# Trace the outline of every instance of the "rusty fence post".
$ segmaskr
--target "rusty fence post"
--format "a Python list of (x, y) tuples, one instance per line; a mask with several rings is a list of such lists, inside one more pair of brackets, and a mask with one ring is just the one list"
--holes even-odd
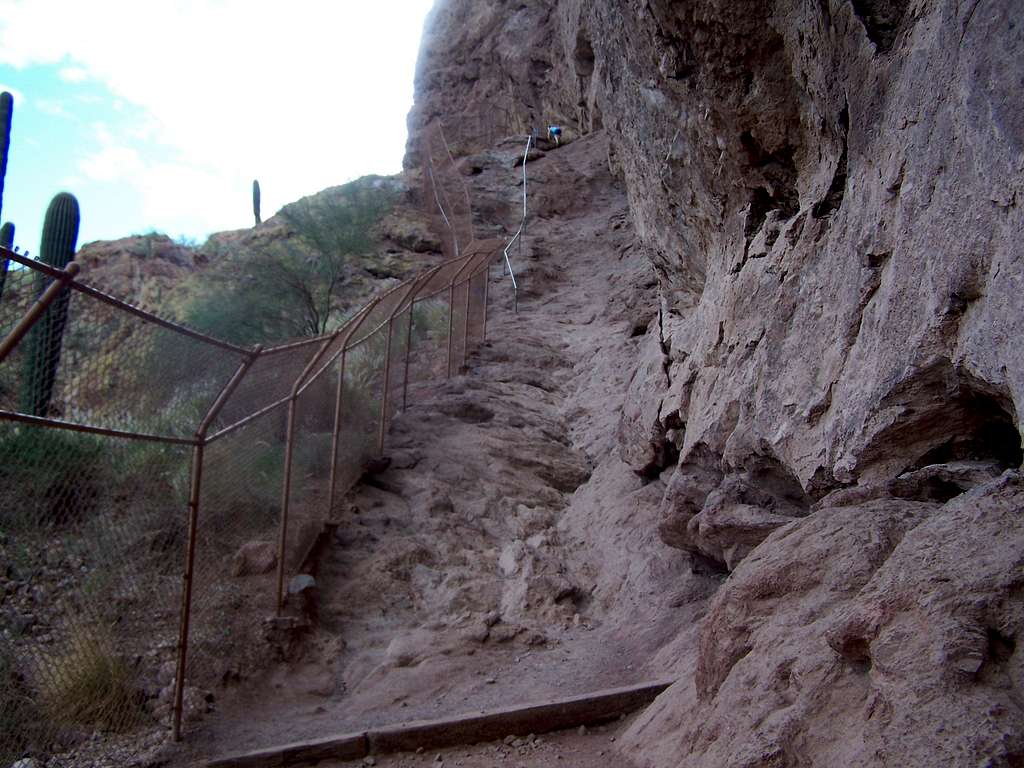
[(409, 315), (406, 332), (406, 344), (404, 368), (402, 408), (403, 413), (407, 410), (408, 390), (410, 367), (410, 362), (412, 343), (413, 317), (413, 312), (415, 308), (415, 298), (410, 302), (409, 309)]
[(471, 318), (471, 304), (473, 280), (472, 273), (465, 282), (466, 288), (464, 331), (463, 337), (462, 358), (462, 368), (466, 367), (468, 351), (469, 337), (469, 330)]
[(185, 571), (183, 575), (182, 603), (178, 645), (173, 712), (172, 737), (175, 742), (182, 741), (181, 726), (183, 710), (184, 689), (191, 615), (195, 552), (198, 530), (198, 520), (204, 452), (204, 445), (200, 442), (193, 450), (190, 490), (188, 506), (188, 539)]
[(0, 343), (0, 363), (4, 360), (15, 348), (53, 302), (67, 287), (80, 271), (80, 265), (73, 261), (67, 265), (59, 277), (56, 277), (33, 304), (25, 315)]
[(337, 463), (340, 444), (340, 432), (343, 411), (344, 385), (347, 357), (347, 350), (343, 348), (341, 355), (336, 395), (336, 406), (332, 437), (331, 460), (328, 501), (328, 516), (332, 513), (335, 501), (337, 485)]
[(210, 426), (261, 354), (263, 348), (257, 345), (220, 392), (196, 431), (193, 452), (188, 507), (188, 535), (185, 566), (183, 575), (182, 598), (176, 666), (172, 724), (172, 737), (175, 742), (181, 741), (181, 727), (190, 629), (196, 548), (198, 535), (199, 515), (206, 436)]
[(332, 435), (331, 464), (329, 479), (328, 508), (328, 518), (333, 512), (337, 491), (337, 465), (340, 446), (340, 431), (343, 418), (344, 392), (344, 380), (346, 369), (348, 345), (353, 336), (365, 322), (379, 302), (381, 297), (376, 297), (363, 309), (361, 313), (352, 318), (351, 325), (347, 329), (341, 343), (340, 362), (335, 405), (335, 416)]
[[(464, 257), (465, 261), (456, 272), (451, 279), (449, 286), (449, 305), (450, 309), (449, 318), (449, 326), (447, 352), (447, 363), (446, 378), (451, 378), (451, 372), (453, 352), (454, 328), (455, 302), (455, 296), (454, 292), (456, 283), (467, 268), (475, 263), (479, 255), (471, 252)], [(468, 329), (468, 309), (465, 321), (466, 325)], [(468, 305), (468, 293), (467, 295), (467, 307)]]
[(297, 404), (300, 389), (308, 376), (312, 372), (341, 332), (340, 328), (325, 340), (294, 382), (289, 398), (287, 417), (284, 468), (282, 484), (281, 519), (279, 527), (277, 575), (276, 615), (280, 618), (284, 605), (284, 576), (286, 555), (287, 533), (291, 491)]
[[(408, 300), (408, 308), (410, 315), (410, 333), (411, 325), (412, 311), (416, 297), (421, 289), (429, 280), (438, 269), (435, 268), (411, 280), (408, 287), (388, 317), (386, 350), (385, 355), (384, 390), (382, 395), (378, 442), (378, 453), (382, 455), (384, 445), (389, 397), (391, 369), (391, 355), (394, 318), (398, 316)], [(406, 376), (408, 372), (408, 347), (406, 357)]]
[(482, 328), (481, 343), (486, 342), (489, 294), (490, 272), (491, 264), (488, 260), (484, 273), (484, 288), (483, 307)]
[(381, 409), (378, 430), (377, 453), (382, 455), (383, 451), (389, 401), (389, 394), (391, 367), (391, 356), (394, 312), (388, 320), (387, 327), (387, 336), (385, 348), (385, 360), (383, 389), (381, 399)]
[(447, 336), (447, 355), (446, 376), (447, 380), (451, 378), (452, 343), (453, 338), (454, 316), (455, 309), (454, 294), (454, 278), (452, 282), (449, 286), (449, 297), (448, 301), (449, 305), (448, 331)]

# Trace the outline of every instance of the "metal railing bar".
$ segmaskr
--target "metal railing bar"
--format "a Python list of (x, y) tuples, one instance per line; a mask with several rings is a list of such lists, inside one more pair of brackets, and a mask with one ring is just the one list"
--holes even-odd
[(244, 378), (261, 354), (263, 348), (258, 344), (252, 351), (252, 355), (243, 361), (235, 373), (224, 386), (195, 432), (198, 440), (203, 440), (210, 426)]
[(515, 309), (518, 313), (518, 283), (514, 273), (509, 255), (509, 251), (516, 242), (521, 240), (524, 231), (528, 213), (528, 175), (527, 168), (529, 152), (533, 142), (533, 134), (528, 137), (526, 148), (523, 155), (523, 214), (518, 229), (504, 249), (504, 260), (510, 276), (513, 287)]
[(296, 396), (299, 396), (311, 385), (323, 375), (346, 350), (347, 342), (363, 323), (384, 296), (375, 298), (348, 321), (335, 335), (339, 335), (341, 331), (346, 331), (337, 351), (330, 355), (324, 364), (302, 384)]
[(0, 363), (12, 352), (51, 305), (73, 280), (80, 270), (80, 266), (72, 261), (68, 265), (66, 270), (57, 270), (53, 280), (37, 298), (26, 313), (4, 339), (0, 343)]
[(101, 436), (120, 438), (144, 442), (193, 446), (199, 443), (195, 438), (184, 438), (145, 433), (83, 425), (65, 421), (29, 415), (0, 409), (0, 420), (12, 421), (27, 424)]
[[(69, 282), (69, 287), (93, 298), (122, 310), (143, 320), (204, 343), (242, 355), (250, 355), (250, 350), (215, 338), (160, 317), (72, 278)], [(5, 248), (0, 248), (0, 255), (37, 272), (56, 278), (65, 275), (65, 271), (23, 256)]]
[(286, 405), (292, 397), (289, 395), (248, 415), (242, 419), (222, 429), (205, 439), (205, 444), (208, 445), (240, 429), (261, 417), (266, 415)]

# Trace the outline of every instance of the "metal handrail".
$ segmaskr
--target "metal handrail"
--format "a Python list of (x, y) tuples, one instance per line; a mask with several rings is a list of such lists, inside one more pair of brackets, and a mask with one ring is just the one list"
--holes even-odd
[(521, 256), (522, 239), (526, 223), (528, 211), (527, 205), (528, 195), (528, 180), (527, 165), (529, 152), (533, 144), (534, 138), (531, 133), (528, 137), (523, 157), (523, 213), (518, 229), (504, 249), (503, 253), (506, 266), (512, 282), (513, 290), (515, 311), (518, 312), (518, 284), (510, 261), (509, 252), (515, 243), (519, 241)]

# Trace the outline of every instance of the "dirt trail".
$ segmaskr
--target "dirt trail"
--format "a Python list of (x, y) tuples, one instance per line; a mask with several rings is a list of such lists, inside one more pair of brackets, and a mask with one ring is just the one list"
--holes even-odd
[[(677, 565), (642, 520), (660, 498), (660, 483), (645, 485), (617, 458), (614, 438), (638, 345), (651, 318), (637, 317), (643, 291), (654, 285), (649, 267), (635, 246), (624, 194), (607, 172), (607, 143), (599, 136), (555, 150), (531, 165), (531, 207), (536, 211), (518, 273), (524, 287), (518, 314), (512, 313), (508, 280), (494, 271), (488, 341), (469, 358), (466, 374), (419, 393), (410, 409), (395, 422), (388, 444), (391, 468), (354, 490), (321, 573), (321, 624), (299, 660), (271, 670), (263, 680), (231, 693), (194, 740), (199, 753), (223, 754), (382, 724), (454, 714), (596, 690), (665, 675), (671, 658), (655, 654), (694, 617), (671, 612), (657, 621), (653, 603), (677, 576)], [(475, 197), (498, 199), (497, 217), (514, 209), (514, 145), (472, 159), (481, 170), (473, 177)]]

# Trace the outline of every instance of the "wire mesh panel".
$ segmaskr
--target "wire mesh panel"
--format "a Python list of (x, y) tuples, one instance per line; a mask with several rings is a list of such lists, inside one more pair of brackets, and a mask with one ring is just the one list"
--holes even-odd
[(252, 654), (258, 651), (262, 621), (273, 614), (277, 537), (280, 519), (287, 409), (280, 406), (207, 445), (204, 450), (195, 548), (187, 685), (200, 689), (255, 664)]
[(394, 418), (403, 410), (403, 394), (406, 383), (406, 367), (407, 351), (411, 351), (410, 346), (412, 330), (412, 305), (408, 303), (402, 311), (393, 318), (391, 327), (390, 356), (388, 367), (388, 388), (386, 400), (387, 405), (385, 431), (390, 425)]
[(370, 461), (378, 455), (378, 436), (386, 341), (384, 329), (379, 329), (345, 354), (338, 450), (335, 469), (336, 475), (336, 501), (360, 478)]
[(281, 402), (289, 397), (295, 383), (323, 345), (323, 340), (309, 340), (311, 341), (277, 351), (272, 350), (263, 353), (256, 359), (232, 395), (224, 405), (211, 429), (211, 435), (249, 416)]
[(448, 305), (448, 292), (446, 290), (431, 297), (418, 300), (413, 307), (412, 322), (411, 353), (408, 358), (407, 380), (404, 384), (402, 396), (403, 401), (407, 406), (418, 401), (425, 393), (431, 383), (444, 380), (447, 361)]
[(466, 352), (467, 309), (469, 301), (469, 281), (464, 281), (454, 286), (451, 292), (452, 301), (451, 314), (450, 365), (450, 374), (454, 376), (460, 373)]
[[(67, 288), (38, 320), (11, 355), (0, 366), (0, 409), (108, 429), (183, 437), (190, 437), (226, 381), (244, 357), (131, 315), (88, 295)], [(22, 282), (29, 282), (24, 273), (30, 274), (38, 292), (51, 281), (43, 275), (24, 268), (17, 275)], [(9, 308), (4, 301), (2, 313), (7, 318)]]
[(467, 317), (467, 345), (470, 350), (482, 343), (484, 339), (483, 335), (486, 309), (488, 270), (483, 268), (471, 277), (468, 283), (469, 305), (469, 311)]
[(0, 635), (0, 763), (5, 765), (27, 753), (59, 752), (95, 729), (122, 731), (169, 715), (167, 664), (174, 664), (180, 604), (180, 573), (184, 559), (189, 447), (127, 440), (0, 421), (0, 588), (3, 631)]
[(290, 583), (293, 577), (307, 571), (303, 566), (306, 558), (330, 514), (330, 478), (336, 392), (336, 378), (331, 376), (332, 367), (323, 369), (321, 374), (307, 382), (295, 405), (293, 443), (290, 472), (290, 487), (288, 517), (284, 553), (285, 595), (294, 601), (294, 596), (301, 592), (302, 584), (297, 589)]

